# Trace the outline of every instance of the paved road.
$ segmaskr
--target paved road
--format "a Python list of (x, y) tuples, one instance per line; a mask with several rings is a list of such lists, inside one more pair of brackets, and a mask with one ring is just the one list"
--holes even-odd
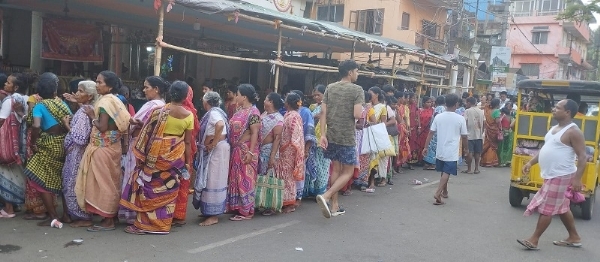
[[(307, 200), (295, 213), (270, 217), (258, 216), (251, 221), (233, 222), (222, 219), (220, 224), (206, 228), (197, 226), (197, 213), (192, 208), (188, 213), (188, 225), (175, 229), (168, 236), (135, 236), (124, 233), (121, 225), (115, 232), (89, 233), (82, 229), (65, 228), (61, 229), (36, 227), (34, 223), (17, 218), (0, 220), (0, 245), (14, 245), (22, 248), (7, 254), (0, 253), (1, 261), (204, 261), (311, 261), (546, 261), (597, 261), (600, 256), (600, 212), (590, 221), (577, 220), (576, 224), (583, 238), (584, 248), (578, 249), (552, 246), (552, 241), (564, 238), (566, 233), (559, 219), (555, 219), (541, 241), (539, 251), (524, 251), (515, 239), (529, 236), (535, 225), (537, 217), (522, 217), (524, 208), (513, 208), (508, 203), (508, 168), (486, 169), (479, 175), (462, 175), (450, 181), (450, 198), (445, 206), (434, 206), (432, 195), (439, 177), (435, 172), (418, 170), (396, 176), (396, 185), (377, 189), (373, 195), (355, 191), (351, 197), (341, 197), (348, 214), (328, 220), (322, 217), (316, 203)], [(64, 244), (76, 238), (84, 239), (83, 245), (64, 248)], [(432, 183), (420, 186), (411, 185), (412, 180), (428, 178)]]

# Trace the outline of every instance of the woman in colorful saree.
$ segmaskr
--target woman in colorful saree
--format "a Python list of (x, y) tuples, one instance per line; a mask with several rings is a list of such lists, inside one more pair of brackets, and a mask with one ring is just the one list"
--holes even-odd
[[(175, 209), (173, 222), (172, 222), (174, 226), (181, 226), (186, 224), (185, 220), (187, 214), (188, 198), (189, 194), (193, 193), (194, 189), (190, 189), (190, 185), (192, 177), (195, 181), (196, 172), (191, 172), (185, 176), (179, 176), (180, 184), (179, 191), (177, 196)], [(193, 89), (188, 85), (188, 91), (186, 96), (182, 103), (182, 107), (188, 111), (191, 112), (193, 125), (192, 124), (191, 141), (194, 143), (196, 143), (200, 129), (200, 124), (198, 120), (197, 111), (193, 104)], [(198, 150), (197, 146), (192, 146), (190, 152), (192, 161), (196, 156), (197, 150)]]
[(310, 176), (312, 179), (316, 179), (317, 173), (317, 168), (318, 164), (316, 161), (315, 155), (317, 146), (316, 142), (317, 142), (315, 134), (315, 123), (310, 109), (302, 105), (304, 101), (304, 92), (297, 90), (292, 90), (291, 93), (297, 94), (300, 98), (302, 103), (298, 110), (297, 110), (300, 115), (302, 119), (303, 127), (303, 131), (305, 144), (304, 148), (305, 150), (304, 154), (305, 164), (305, 174), (302, 180), (298, 180), (296, 183), (296, 189), (297, 191), (296, 196), (297, 200), (296, 203), (296, 207), (299, 207), (304, 193), (305, 182), (306, 176)]
[[(145, 79), (143, 91), (146, 97), (147, 101), (130, 120), (129, 131), (129, 146), (123, 165), (124, 172), (123, 177), (123, 183), (121, 189), (121, 193), (123, 193), (126, 185), (134, 170), (136, 165), (136, 159), (133, 152), (133, 148), (135, 141), (139, 136), (141, 127), (147, 122), (154, 109), (164, 106), (165, 102), (164, 98), (169, 90), (169, 83), (158, 76), (150, 76)], [(132, 225), (138, 213), (127, 209), (121, 206), (118, 212), (118, 218), (121, 219)]]
[[(419, 120), (417, 130), (417, 146), (420, 151), (429, 146), (425, 144), (434, 115), (435, 111), (433, 107), (434, 102), (433, 98), (425, 96), (422, 101), (422, 107), (419, 111)], [(433, 167), (424, 162), (425, 166), (424, 170), (430, 170), (435, 167)], [(422, 154), (419, 157), (418, 162), (422, 163), (424, 158)]]
[(504, 108), (501, 109), (501, 114), (500, 121), (501, 131), (503, 136), (503, 140), (499, 144), (498, 148), (499, 162), (499, 166), (504, 166), (502, 167), (510, 166), (512, 158), (513, 150), (513, 133), (512, 129), (514, 126), (514, 117), (511, 111), (512, 111), (513, 104), (511, 102), (507, 102)]
[(62, 101), (55, 99), (59, 81), (58, 77), (52, 73), (45, 73), (40, 76), (37, 87), (38, 94), (44, 99), (34, 107), (31, 113), (33, 119), (31, 145), (34, 154), (28, 162), (24, 171), (29, 181), (30, 186), (39, 193), (46, 210), (50, 217), (46, 220), (37, 224), (40, 226), (50, 226), (51, 221), (58, 218), (54, 203), (55, 195), (60, 195), (62, 192), (62, 173), (65, 157), (64, 142), (65, 136), (69, 130), (68, 123), (71, 113), (66, 103)]
[(261, 138), (259, 134), (261, 127), (260, 112), (253, 104), (257, 102), (258, 96), (253, 86), (249, 84), (243, 84), (238, 87), (238, 91), (236, 97), (236, 102), (239, 107), (237, 111), (230, 120), (230, 124), (231, 132), (229, 138), (229, 142), (232, 148), (231, 153), (227, 195), (227, 211), (237, 213), (229, 220), (236, 221), (250, 220), (254, 216), (255, 196), (255, 187), (257, 175), (259, 147)]
[(92, 127), (88, 117), (85, 112), (85, 108), (92, 107), (98, 98), (95, 81), (80, 81), (78, 85), (77, 93), (73, 94), (63, 93), (66, 100), (80, 105), (79, 108), (73, 116), (70, 123), (71, 128), (65, 139), (64, 146), (66, 153), (65, 163), (62, 171), (63, 185), (63, 194), (64, 198), (63, 205), (63, 209), (66, 214), (62, 217), (64, 223), (74, 220), (71, 224), (71, 227), (89, 227), (93, 225), (91, 220), (92, 216), (79, 207), (74, 189), (75, 189), (77, 174), (84, 152), (89, 142)]
[[(314, 156), (313, 161), (314, 165), (311, 172), (311, 170), (307, 170), (305, 180), (304, 197), (315, 197), (324, 193), (327, 189), (329, 178), (329, 170), (331, 161), (324, 157), (324, 152), (322, 148), (314, 145), (310, 150), (312, 155)], [(321, 105), (326, 87), (323, 85), (317, 85), (313, 92), (313, 98), (316, 103), (311, 105), (309, 108), (312, 114), (316, 128), (315, 129), (316, 140), (320, 139), (321, 134), (320, 125), (318, 125), (319, 118), (321, 117)], [(308, 167), (308, 159), (307, 161), (307, 169)]]
[(218, 223), (218, 215), (225, 213), (228, 181), (230, 153), (230, 146), (227, 138), (229, 131), (229, 124), (226, 113), (219, 107), (220, 97), (218, 93), (209, 90), (203, 97), (203, 104), (204, 108), (207, 112), (200, 122), (200, 135), (197, 144), (198, 149), (197, 162), (198, 163), (194, 185), (194, 191), (193, 202), (194, 208), (199, 209), (203, 216), (207, 217), (199, 226), (210, 226)]
[[(425, 165), (424, 170), (435, 170), (436, 160), (437, 137), (435, 132), (428, 146), (427, 155), (423, 159)], [(436, 98), (435, 103), (434, 116), (430, 119), (432, 119), (438, 114), (442, 113), (446, 111), (445, 104), (445, 97), (441, 95)]]
[[(275, 93), (271, 93), (265, 98), (264, 105), (265, 112), (261, 116), (262, 125), (260, 132), (260, 136), (262, 139), (260, 150), (259, 167), (258, 175), (267, 175), (269, 170), (275, 168), (282, 135), (284, 117), (279, 113), (279, 109), (285, 105), (279, 94)], [(269, 216), (274, 214), (274, 210), (268, 209), (263, 212), (262, 215)]]
[(128, 181), (120, 202), (123, 207), (137, 212), (137, 217), (134, 224), (125, 228), (125, 232), (138, 235), (149, 234), (168, 234), (172, 225), (177, 197), (179, 192), (180, 182), (180, 177), (189, 179), (192, 159), (191, 154), (191, 134), (194, 127), (193, 114), (182, 106), (184, 99), (188, 96), (189, 88), (184, 81), (175, 81), (170, 87), (169, 92), (171, 103), (153, 110), (148, 120), (141, 129), (133, 149), (137, 162), (136, 168)]
[[(377, 186), (381, 186), (381, 187), (386, 185), (387, 169), (387, 165), (389, 162), (389, 157), (381, 157), (377, 154), (371, 154), (370, 163), (369, 188), (365, 189), (367, 193), (374, 193), (376, 180), (378, 180)], [(373, 109), (372, 114), (368, 115), (368, 117), (374, 116), (375, 120), (375, 123), (368, 123), (371, 124), (386, 123), (387, 119), (387, 106), (383, 103), (384, 97), (382, 90), (378, 87), (371, 87), (369, 91), (371, 98), (371, 102)]]
[(407, 106), (409, 111), (410, 129), (409, 134), (409, 145), (411, 152), (410, 157), (408, 161), (408, 167), (410, 170), (414, 170), (413, 166), (417, 165), (421, 162), (422, 158), (422, 148), (419, 148), (418, 140), (420, 129), (420, 111), (416, 99), (415, 94), (409, 92), (408, 97), (408, 102)]
[(485, 132), (484, 143), (482, 152), (481, 167), (495, 167), (499, 165), (498, 153), (497, 150), (500, 142), (498, 139), (500, 132), (500, 118), (501, 114), (499, 108), (500, 100), (494, 97), (491, 101), (489, 106), (485, 108), (484, 113), (485, 120), (484, 125)]
[(27, 125), (25, 119), (27, 115), (28, 109), (26, 93), (30, 85), (31, 79), (28, 75), (17, 73), (4, 78), (6, 81), (0, 93), (3, 97), (0, 113), (0, 126), (3, 132), (11, 130), (2, 135), (6, 140), (0, 141), (0, 148), (5, 154), (5, 156), (10, 156), (0, 167), (0, 202), (4, 202), (4, 208), (0, 209), (0, 218), (11, 218), (15, 217), (14, 205), (25, 204), (26, 179), (23, 173), (23, 166), (26, 161), (27, 155)]
[(276, 170), (281, 176), (285, 183), (285, 189), (283, 199), (283, 213), (287, 213), (294, 212), (296, 207), (297, 191), (296, 189), (297, 181), (304, 181), (305, 171), (304, 157), (305, 153), (305, 144), (302, 119), (298, 111), (302, 104), (301, 97), (295, 93), (291, 93), (286, 96), (285, 106), (287, 111), (284, 118), (282, 137), (279, 149), (279, 160)]
[(405, 93), (399, 94), (397, 112), (397, 118), (399, 134), (398, 138), (399, 150), (395, 165), (397, 173), (402, 173), (401, 167), (408, 162), (411, 152), (409, 143), (410, 127), (410, 123), (409, 110), (407, 104), (408, 98)]
[(362, 113), (361, 118), (357, 121), (355, 133), (357, 137), (357, 147), (359, 158), (359, 165), (360, 165), (358, 177), (354, 183), (361, 186), (361, 191), (366, 191), (369, 182), (371, 170), (370, 166), (371, 154), (360, 154), (360, 150), (362, 146), (362, 138), (364, 133), (364, 129), (371, 123), (375, 123), (375, 116), (374, 111), (371, 104), (371, 94), (365, 90), (365, 102)]
[(94, 108), (84, 108), (85, 112), (91, 121), (92, 127), (89, 144), (86, 148), (79, 167), (75, 187), (76, 196), (79, 206), (88, 213), (95, 214), (103, 217), (101, 223), (87, 228), (88, 231), (93, 232), (114, 230), (121, 192), (122, 179), (121, 158), (122, 154), (126, 152), (128, 147), (127, 138), (122, 136), (128, 131), (130, 115), (126, 107), (116, 95), (121, 87), (121, 81), (113, 71), (101, 71), (96, 80), (96, 88), (100, 99), (95, 103)]

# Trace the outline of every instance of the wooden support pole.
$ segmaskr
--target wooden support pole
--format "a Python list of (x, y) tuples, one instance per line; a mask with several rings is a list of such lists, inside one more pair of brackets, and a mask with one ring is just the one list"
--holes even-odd
[(428, 56), (424, 56), (422, 59), (422, 64), (423, 62), (421, 69), (421, 84), (418, 88), (417, 100), (417, 104), (421, 103), (420, 102), (420, 97), (422, 92), (422, 88), (425, 83), (424, 77), (425, 69), (425, 65), (427, 57)]
[[(393, 60), (392, 71), (391, 73), (392, 77), (395, 77), (396, 75), (396, 69), (397, 57), (397, 53), (398, 52), (394, 51), (393, 56)], [(392, 78), (390, 79), (390, 83), (393, 87), (394, 83), (394, 78)]]
[(162, 48), (159, 43), (163, 38), (164, 19), (165, 7), (165, 3), (163, 2), (159, 10), (159, 21), (158, 26), (157, 41), (155, 47), (155, 52), (154, 71), (154, 75), (156, 76), (160, 76), (161, 64), (162, 52)]
[(356, 42), (356, 40), (354, 40), (352, 46), (351, 56), (350, 59), (354, 60), (355, 56)]
[[(279, 27), (278, 36), (277, 56), (277, 60), (281, 60), (282, 44), (282, 29), (283, 28)], [(275, 71), (275, 75), (274, 92), (278, 92), (279, 85), (280, 67), (281, 66), (274, 65), (276, 66)]]

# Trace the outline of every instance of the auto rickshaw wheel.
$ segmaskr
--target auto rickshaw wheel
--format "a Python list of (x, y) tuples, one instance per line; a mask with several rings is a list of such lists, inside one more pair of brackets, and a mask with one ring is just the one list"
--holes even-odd
[(521, 206), (523, 198), (524, 198), (523, 193), (519, 188), (512, 186), (510, 186), (509, 191), (509, 199), (510, 205), (514, 207), (518, 207)]
[(589, 220), (592, 218), (594, 205), (595, 203), (596, 194), (595, 193), (588, 198), (585, 199), (587, 200), (580, 204), (581, 206), (581, 218), (585, 220)]

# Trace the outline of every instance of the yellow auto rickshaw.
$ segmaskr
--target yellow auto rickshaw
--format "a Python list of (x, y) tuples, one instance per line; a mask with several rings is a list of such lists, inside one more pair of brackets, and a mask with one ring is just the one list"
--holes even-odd
[[(545, 135), (551, 127), (557, 124), (551, 113), (552, 107), (559, 101), (566, 98), (573, 98), (580, 99), (580, 110), (584, 107), (583, 102), (593, 106), (600, 103), (600, 82), (582, 81), (547, 80), (524, 80), (517, 83), (518, 95), (517, 101), (519, 110), (517, 111), (515, 120), (511, 176), (511, 183), (509, 193), (509, 202), (513, 207), (521, 206), (523, 198), (535, 193), (541, 188), (543, 181), (540, 174), (540, 168), (536, 163), (527, 175), (522, 172), (522, 167), (533, 157), (537, 154), (543, 145)], [(576, 205), (581, 207), (581, 218), (585, 220), (591, 220), (595, 199), (595, 191), (598, 185), (598, 179), (600, 171), (599, 151), (600, 123), (600, 116), (581, 112), (572, 120), (577, 124), (584, 134), (587, 158), (587, 163), (582, 180), (584, 187), (582, 193), (586, 196), (586, 201)]]

